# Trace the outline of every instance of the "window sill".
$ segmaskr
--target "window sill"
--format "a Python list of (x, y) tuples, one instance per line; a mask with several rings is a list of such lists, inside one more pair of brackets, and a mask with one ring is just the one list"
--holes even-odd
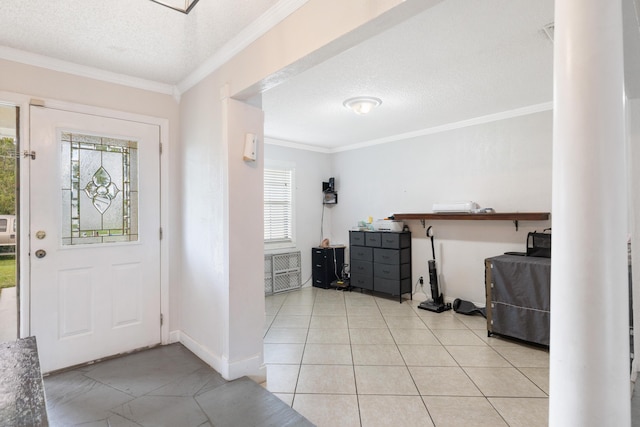
[(296, 245), (295, 242), (283, 242), (281, 243), (265, 243), (264, 246), (264, 251), (268, 253), (273, 252), (279, 252), (285, 250), (296, 249)]

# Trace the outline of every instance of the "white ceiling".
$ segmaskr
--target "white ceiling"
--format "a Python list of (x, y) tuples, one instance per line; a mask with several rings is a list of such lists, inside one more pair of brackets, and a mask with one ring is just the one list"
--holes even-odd
[[(265, 134), (273, 138), (335, 150), (342, 147), (378, 141), (413, 132), (417, 133), (438, 126), (544, 103), (552, 101), (553, 44), (546, 36), (542, 28), (553, 21), (554, 0), (446, 0), (391, 29), (333, 58), (265, 93), (261, 101), (266, 115)], [(353, 96), (372, 96), (382, 99), (382, 105), (365, 116), (359, 116), (343, 107), (343, 101)]]
[(172, 85), (176, 85), (223, 48), (262, 15), (277, 4), (280, 0), (200, 0), (188, 15), (147, 0), (3, 0), (0, 13), (0, 45), (120, 74)]
[[(500, 117), (550, 109), (552, 99), (553, 45), (541, 28), (553, 21), (554, 0), (444, 0), (431, 8), (264, 93), (261, 102), (266, 114), (265, 133), (269, 138), (329, 152), (426, 133), (461, 122), (479, 120), (488, 115)], [(308, 0), (201, 0), (188, 16), (146, 0), (3, 0), (0, 16), (0, 56), (16, 60), (15, 52), (26, 52), (99, 70), (128, 76), (182, 89), (203, 65), (224, 53), (228, 56), (256, 38)], [(382, 98), (383, 104), (367, 116), (358, 116), (342, 107), (344, 99), (362, 95)], [(639, 1), (625, 0), (625, 5), (636, 8)]]

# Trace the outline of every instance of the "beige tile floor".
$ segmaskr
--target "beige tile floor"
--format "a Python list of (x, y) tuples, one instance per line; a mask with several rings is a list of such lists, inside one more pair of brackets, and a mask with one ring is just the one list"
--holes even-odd
[(318, 426), (492, 426), (546, 426), (548, 413), (548, 352), (542, 349), (487, 335), (485, 319), (480, 316), (466, 316), (452, 312), (434, 313), (416, 308), (420, 300), (402, 302), (364, 293), (309, 288), (267, 297), (264, 354), (268, 378), (264, 386)]

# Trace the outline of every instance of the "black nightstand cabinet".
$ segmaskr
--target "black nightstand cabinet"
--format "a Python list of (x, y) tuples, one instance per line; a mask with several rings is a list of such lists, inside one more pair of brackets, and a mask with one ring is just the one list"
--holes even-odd
[(398, 298), (402, 303), (402, 295), (407, 293), (411, 294), (412, 290), (411, 267), (411, 232), (384, 232), (350, 231), (350, 258), (351, 286), (400, 297)]
[(312, 249), (312, 278), (314, 287), (329, 288), (332, 282), (339, 279), (344, 265), (344, 247), (326, 248), (316, 247)]

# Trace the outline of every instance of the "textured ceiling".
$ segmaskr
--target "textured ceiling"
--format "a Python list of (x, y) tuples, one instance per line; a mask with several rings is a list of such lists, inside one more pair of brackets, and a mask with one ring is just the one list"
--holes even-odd
[(177, 84), (218, 51), (243, 29), (276, 4), (279, 0), (201, 0), (188, 15), (147, 0), (3, 0), (0, 13), (0, 45), (103, 70), (173, 85)]
[[(262, 103), (266, 115), (265, 134), (273, 138), (331, 149), (357, 144), (496, 113), (552, 101), (553, 43), (544, 35), (543, 26), (553, 21), (554, 0), (446, 0), (393, 28), (331, 59), (263, 94)], [(382, 105), (366, 116), (358, 116), (343, 107), (343, 100), (355, 96), (372, 96), (382, 99)]]
[[(319, 150), (338, 150), (383, 140), (392, 140), (399, 135), (427, 133), (436, 127), (543, 104), (547, 110), (552, 100), (553, 45), (541, 28), (553, 21), (554, 0), (444, 0), (434, 6), (264, 93), (261, 101), (265, 114), (265, 134), (271, 138), (315, 147)], [(107, 71), (170, 85), (177, 85), (230, 44), (242, 32), (256, 33), (265, 29), (255, 22), (284, 4), (300, 6), (306, 0), (201, 0), (188, 16), (146, 0), (3, 0), (0, 15), (0, 53), (6, 47)], [(628, 93), (640, 98), (640, 37), (637, 18), (640, 0), (623, 0), (625, 8), (625, 61)], [(358, 116), (342, 107), (343, 100), (355, 96), (373, 96), (382, 99), (382, 105), (367, 116)]]

